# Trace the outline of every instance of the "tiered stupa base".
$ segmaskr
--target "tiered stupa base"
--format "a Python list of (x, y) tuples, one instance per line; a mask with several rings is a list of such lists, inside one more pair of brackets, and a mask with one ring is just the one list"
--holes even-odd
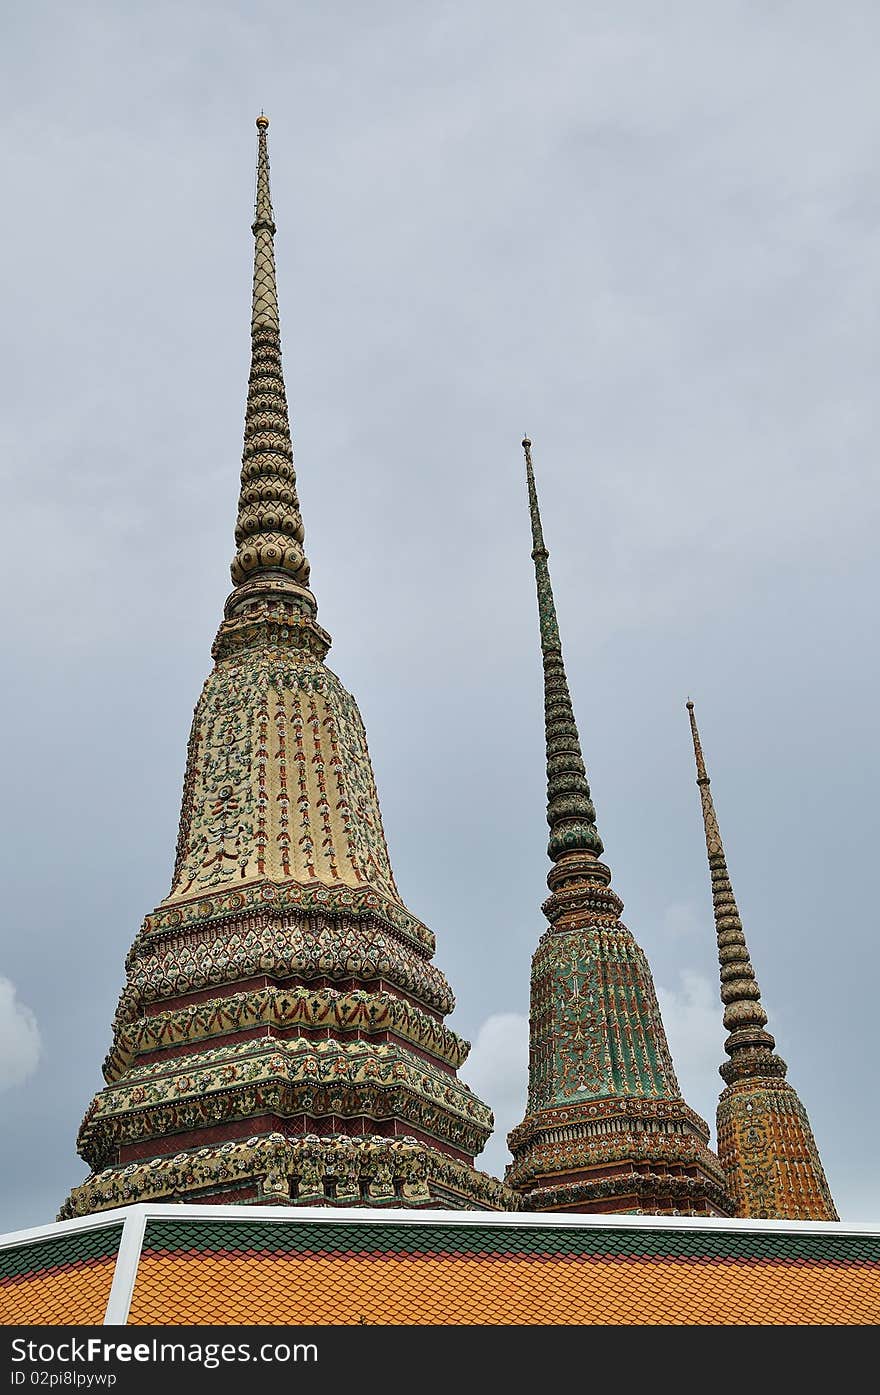
[(90, 1104), (77, 1145), (93, 1173), (64, 1203), (62, 1218), (138, 1201), (168, 1199), (222, 1203), (517, 1209), (517, 1195), (472, 1165), (492, 1129), (492, 1114), (455, 1075), (469, 1048), (442, 1020), (454, 1004), (447, 982), (430, 960), (431, 934), (402, 907), (367, 889), (261, 882), (164, 905), (147, 918), (127, 961), (128, 977), (114, 1024), (114, 1043), (104, 1065), (105, 1086)]
[(669, 1214), (724, 1216), (731, 1212), (723, 1170), (708, 1146), (708, 1131), (702, 1120), (681, 1100), (609, 1099), (564, 1108), (543, 1110), (532, 1115), (508, 1136), (514, 1162), (507, 1170), (505, 1182), (521, 1194), (523, 1209), (537, 1211)]
[(59, 1220), (144, 1201), (179, 1201), (244, 1205), (418, 1208), (513, 1210), (520, 1204), (517, 1196), (496, 1179), (407, 1137), (393, 1139), (372, 1135), (353, 1138), (308, 1136), (296, 1139), (274, 1132), (264, 1136), (195, 1149), (122, 1167), (111, 1167), (91, 1176), (72, 1192), (58, 1216)]

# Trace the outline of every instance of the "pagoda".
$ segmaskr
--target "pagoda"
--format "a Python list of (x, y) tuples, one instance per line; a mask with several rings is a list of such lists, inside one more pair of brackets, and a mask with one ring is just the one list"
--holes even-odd
[(624, 904), (611, 888), (611, 872), (605, 863), (568, 688), (531, 459), (531, 441), (524, 442), (543, 667), (548, 789), (550, 893), (542, 908), (548, 922), (531, 963), (529, 1083), (525, 1118), (507, 1137), (513, 1158), (505, 1180), (520, 1193), (528, 1210), (669, 1214), (728, 1215), (733, 1211), (721, 1165), (708, 1146), (709, 1127), (684, 1101), (675, 1076), (650, 970), (644, 954), (620, 919)]
[(768, 1020), (750, 957), (728, 871), (692, 702), (687, 700), (709, 863), (720, 968), (724, 1026), (728, 1034), (724, 1049), (729, 1058), (719, 1069), (725, 1084), (717, 1109), (718, 1151), (736, 1207), (736, 1216), (804, 1220), (838, 1220), (805, 1107), (786, 1077), (787, 1065), (775, 1052), (775, 1038), (765, 1029)]
[(282, 363), (265, 115), (259, 118), (250, 368), (231, 592), (212, 651), (215, 663), (196, 707), (188, 748), (176, 858), (170, 893), (144, 921), (129, 954), (102, 1087), (87, 1111), (78, 1136), (78, 1150), (93, 1172), (69, 1195), (61, 1219), (147, 1200), (313, 1205), (510, 1209), (519, 1199), (472, 1164), (492, 1131), (492, 1112), (456, 1077), (470, 1047), (444, 1023), (455, 1002), (446, 978), (433, 963), (435, 936), (404, 906), (392, 874), (363, 724), (355, 701), (324, 662), (331, 640), (317, 619), (297, 495)]

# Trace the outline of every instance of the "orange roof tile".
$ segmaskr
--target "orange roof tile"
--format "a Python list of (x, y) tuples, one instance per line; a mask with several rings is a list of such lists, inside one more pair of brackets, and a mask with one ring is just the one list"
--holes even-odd
[[(131, 1207), (126, 1214), (145, 1226), (129, 1306), (119, 1319), (133, 1324), (462, 1325), (880, 1324), (880, 1234), (830, 1224), (818, 1225), (617, 1217), (490, 1216), (474, 1213), (424, 1213), (411, 1220), (390, 1212), (312, 1213), (199, 1206)], [(6, 1322), (100, 1322), (108, 1296), (119, 1223), (114, 1240), (82, 1231), (0, 1249), (0, 1309)]]

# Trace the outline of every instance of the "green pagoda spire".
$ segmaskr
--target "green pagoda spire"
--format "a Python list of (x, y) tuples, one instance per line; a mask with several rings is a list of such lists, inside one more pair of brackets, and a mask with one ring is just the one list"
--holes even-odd
[(524, 437), (527, 480), (538, 603), (540, 636), (544, 674), (545, 718), (548, 788), (547, 818), (550, 829), (548, 855), (554, 863), (564, 854), (582, 851), (596, 858), (602, 854), (603, 846), (595, 824), (596, 815), (587, 779), (564, 666), (557, 618), (548, 565), (549, 554), (544, 541), (531, 456), (531, 442)]
[(649, 966), (643, 953), (620, 918), (624, 905), (611, 887), (611, 870), (599, 859), (603, 853), (567, 681), (535, 483), (530, 440), (523, 439), (543, 664), (550, 868), (544, 912), (549, 924), (532, 959), (529, 1088), (525, 1119), (508, 1137), (513, 1160), (505, 1179), (533, 1210), (627, 1211), (727, 1214), (730, 1205), (718, 1159), (708, 1150), (708, 1126), (685, 1104), (676, 1080)]

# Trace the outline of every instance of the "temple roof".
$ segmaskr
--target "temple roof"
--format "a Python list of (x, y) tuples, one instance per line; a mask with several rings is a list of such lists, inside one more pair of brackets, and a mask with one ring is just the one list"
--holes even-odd
[(867, 1226), (651, 1217), (480, 1215), (444, 1211), (298, 1210), (262, 1206), (259, 1210), (185, 1205), (140, 1206), (0, 1237), (0, 1305), (5, 1323), (169, 1325), (228, 1324), (309, 1325), (782, 1325), (877, 1324), (880, 1320), (880, 1230)]

